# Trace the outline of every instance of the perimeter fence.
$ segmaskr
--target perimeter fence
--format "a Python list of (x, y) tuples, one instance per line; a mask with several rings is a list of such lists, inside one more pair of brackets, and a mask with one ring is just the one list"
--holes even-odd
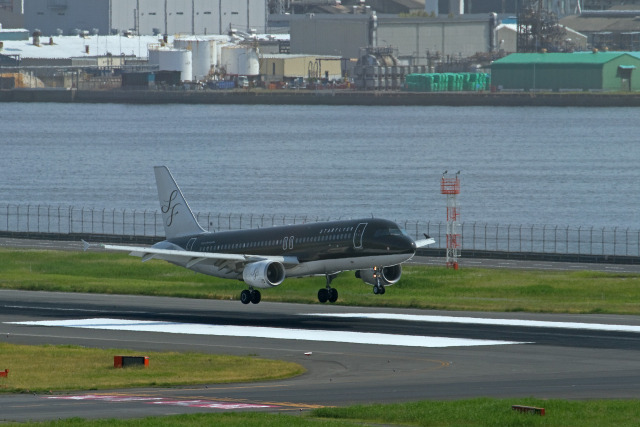
[[(459, 228), (461, 250), (490, 251), (514, 253), (563, 254), (600, 256), (619, 256), (640, 257), (640, 230), (620, 227), (609, 228), (603, 227), (544, 225), (523, 225), (472, 223), (462, 223)], [(158, 210), (129, 210), (82, 208), (67, 206), (17, 205), (0, 205), (0, 232), (57, 235), (62, 237), (84, 235), (144, 237), (162, 239), (164, 235), (162, 215)], [(253, 214), (196, 213), (197, 220), (207, 231), (218, 231), (268, 227), (280, 225), (297, 224), (339, 219), (314, 216), (298, 216), (267, 214), (258, 215)], [(430, 248), (446, 248), (446, 223), (409, 220), (395, 220), (414, 238), (422, 238), (424, 233), (437, 240)]]

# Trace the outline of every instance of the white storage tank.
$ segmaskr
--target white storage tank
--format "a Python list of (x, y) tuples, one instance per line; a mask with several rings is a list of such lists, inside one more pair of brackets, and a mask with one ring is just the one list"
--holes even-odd
[(255, 76), (259, 75), (259, 60), (257, 51), (254, 47), (241, 45), (228, 45), (222, 47), (221, 51), (220, 66), (225, 68), (227, 74), (232, 75)]
[(190, 50), (192, 54), (192, 75), (191, 80), (196, 81), (204, 80), (213, 73), (217, 60), (217, 54), (216, 41), (211, 39), (200, 39), (191, 37), (193, 38), (174, 38), (174, 47), (178, 49)]
[(149, 49), (149, 64), (158, 65), (160, 71), (180, 71), (181, 75), (181, 81), (191, 81), (193, 76), (192, 69), (192, 53), (190, 50), (182, 49), (172, 49), (164, 47), (157, 48), (150, 46)]

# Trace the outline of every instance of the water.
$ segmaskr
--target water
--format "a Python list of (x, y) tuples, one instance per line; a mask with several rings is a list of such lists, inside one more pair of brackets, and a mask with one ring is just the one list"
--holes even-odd
[(537, 224), (638, 228), (640, 224), (640, 198), (638, 194), (640, 150), (638, 139), (640, 108), (567, 108), (259, 106), (0, 103), (0, 204), (32, 204), (117, 209), (157, 210), (158, 205), (152, 166), (165, 163), (171, 169), (194, 211), (215, 213), (290, 214), (337, 218), (373, 215), (398, 220), (445, 221), (446, 198), (439, 193), (442, 171), (461, 172), (461, 219), (464, 223)]

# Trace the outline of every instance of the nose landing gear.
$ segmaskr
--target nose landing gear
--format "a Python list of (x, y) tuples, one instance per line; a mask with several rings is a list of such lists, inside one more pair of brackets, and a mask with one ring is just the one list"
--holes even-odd
[(376, 283), (373, 287), (373, 293), (377, 295), (381, 295), (385, 293), (385, 287), (381, 280), (381, 277), (382, 267), (374, 267), (374, 277), (376, 281)]

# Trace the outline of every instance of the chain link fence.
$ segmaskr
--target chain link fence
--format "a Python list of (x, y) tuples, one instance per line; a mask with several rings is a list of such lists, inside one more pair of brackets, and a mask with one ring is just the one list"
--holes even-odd
[[(619, 256), (640, 256), (640, 230), (621, 227), (608, 228), (603, 227), (544, 225), (521, 225), (474, 223), (463, 223), (458, 227), (461, 250), (494, 251), (513, 253), (532, 253)], [(122, 210), (33, 205), (0, 205), (0, 232), (42, 234), (75, 235), (103, 235), (164, 238), (164, 232), (161, 213), (156, 210)], [(300, 216), (265, 214), (259, 215), (251, 214), (196, 213), (197, 220), (207, 231), (218, 231), (257, 228), (341, 219), (313, 216)], [(414, 238), (422, 238), (424, 233), (435, 239), (437, 243), (430, 248), (446, 248), (446, 223), (409, 220), (395, 220)]]

